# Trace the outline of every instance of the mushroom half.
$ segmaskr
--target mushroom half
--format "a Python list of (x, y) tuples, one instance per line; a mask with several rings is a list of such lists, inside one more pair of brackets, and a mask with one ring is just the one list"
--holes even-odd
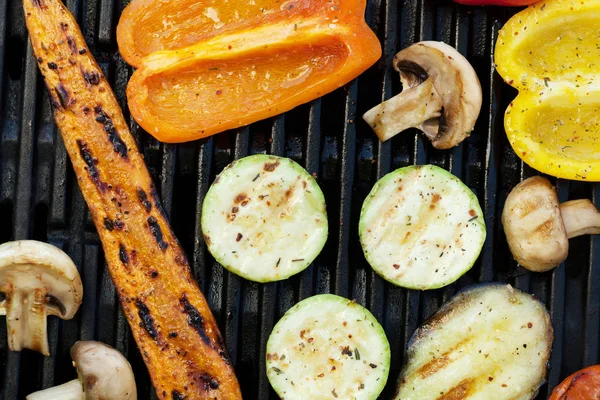
[(510, 250), (516, 261), (525, 268), (537, 272), (546, 271), (555, 267), (566, 259), (568, 255), (569, 239), (577, 236), (600, 233), (600, 213), (591, 201), (586, 199), (568, 201), (561, 204), (555, 189), (546, 178), (536, 176), (527, 179), (518, 184), (511, 192), (506, 200), (502, 215), (502, 222)]
[(68, 255), (61, 250), (49, 244), (30, 240), (3, 243), (0, 247), (0, 315), (7, 315), (8, 342), (10, 350), (17, 351), (27, 348), (49, 356), (49, 349), (47, 335), (47, 315), (56, 315), (63, 319), (72, 319), (82, 302), (83, 289), (78, 270)]
[(399, 52), (393, 60), (393, 67), (399, 72), (403, 90), (400, 94), (382, 103), (365, 113), (363, 118), (375, 132), (381, 141), (385, 141), (403, 131), (413, 127), (421, 130), (437, 149), (448, 149), (461, 143), (473, 130), (481, 109), (482, 101), (482, 91), (478, 77), (470, 63), (457, 50), (442, 42), (426, 41), (417, 43)]
[(79, 341), (71, 349), (71, 356), (79, 378), (62, 385), (32, 393), (25, 398), (28, 400), (137, 400), (137, 391), (133, 371), (127, 359), (117, 350), (103, 343), (94, 341)]

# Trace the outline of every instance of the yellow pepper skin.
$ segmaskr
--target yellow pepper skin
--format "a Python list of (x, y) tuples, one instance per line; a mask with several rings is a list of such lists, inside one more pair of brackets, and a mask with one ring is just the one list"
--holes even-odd
[(561, 178), (585, 181), (600, 181), (600, 72), (600, 0), (547, 0), (533, 5), (512, 17), (500, 31), (495, 50), (496, 69), (507, 83), (519, 90), (519, 94), (506, 110), (505, 127), (508, 138), (516, 154), (532, 167), (544, 173)]

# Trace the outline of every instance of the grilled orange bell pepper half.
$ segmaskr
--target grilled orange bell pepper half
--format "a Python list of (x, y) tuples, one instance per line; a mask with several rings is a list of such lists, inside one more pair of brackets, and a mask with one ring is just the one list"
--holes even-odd
[(600, 2), (591, 0), (546, 0), (531, 6), (510, 19), (500, 32), (495, 51), (497, 70), (507, 83), (519, 90), (519, 94), (507, 109), (505, 116), (505, 127), (508, 138), (517, 155), (533, 168), (555, 177), (585, 181), (600, 181), (600, 81), (598, 73), (600, 66)]
[(249, 124), (284, 112), (339, 88), (362, 73), (381, 57), (380, 42), (364, 21), (365, 0), (293, 0), (285, 1), (263, 0), (231, 0), (224, 2), (209, 0), (187, 0), (177, 1), (133, 0), (123, 12), (117, 31), (120, 51), (126, 61), (138, 69), (128, 84), (127, 95), (132, 116), (149, 133), (164, 142), (185, 142)]

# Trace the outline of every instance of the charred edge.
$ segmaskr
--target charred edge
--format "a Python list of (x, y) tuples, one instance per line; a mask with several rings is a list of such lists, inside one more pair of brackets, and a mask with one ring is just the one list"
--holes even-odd
[(221, 335), (217, 330), (216, 335), (216, 341), (218, 349), (218, 353), (221, 358), (227, 365), (231, 365), (231, 359), (228, 352), (227, 352), (225, 343)]
[(188, 397), (186, 396), (185, 396), (178, 391), (177, 390), (173, 390), (171, 394), (173, 400), (184, 400)]
[(104, 220), (104, 226), (107, 230), (112, 231), (114, 230), (114, 225), (112, 220), (107, 217), (105, 217)]
[(123, 229), (125, 225), (123, 222), (117, 219), (115, 219), (113, 223), (115, 228), (116, 229), (120, 231), (123, 230)]
[(61, 106), (64, 110), (65, 109), (70, 105), (70, 96), (68, 91), (64, 86), (62, 83), (59, 83), (55, 89), (58, 98)]
[(99, 84), (101, 80), (100, 76), (97, 72), (93, 71), (92, 72), (82, 71), (83, 76), (85, 81), (89, 84), (94, 86)]
[[(75, 55), (77, 52), (78, 51), (76, 43), (74, 39), (70, 36), (67, 37), (67, 42), (69, 46), (71, 53), (71, 54)], [(67, 24), (61, 24), (61, 29), (62, 27), (64, 32), (65, 31), (68, 26)], [(64, 29), (63, 27), (64, 25)]]
[(189, 325), (195, 329), (198, 333), (207, 346), (211, 346), (211, 341), (205, 329), (205, 322), (203, 318), (197, 309), (189, 303), (188, 299), (186, 294), (183, 294), (180, 300), (180, 303), (183, 307), (183, 312), (188, 316), (187, 320)]
[(88, 174), (95, 185), (99, 189), (104, 192), (106, 189), (106, 184), (101, 181), (99, 173), (97, 166), (98, 161), (94, 158), (87, 146), (86, 142), (80, 139), (76, 141), (80, 151), (80, 154), (87, 167)]
[(123, 244), (120, 244), (119, 247), (119, 257), (122, 263), (126, 265), (130, 264), (129, 263), (129, 257), (127, 253), (127, 251)]
[(148, 199), (148, 197), (146, 193), (143, 189), (138, 187), (137, 192), (138, 198), (142, 205), (143, 205), (147, 212), (150, 212), (152, 208), (152, 204)]
[(168, 245), (166, 242), (164, 242), (162, 230), (161, 229), (156, 218), (152, 216), (147, 219), (147, 220), (150, 230), (156, 241), (159, 247), (163, 252), (167, 249)]
[(119, 154), (122, 158), (127, 158), (128, 151), (126, 146), (122, 140), (115, 127), (110, 117), (103, 111), (101, 107), (97, 106), (94, 110), (97, 115), (96, 121), (103, 124), (103, 128), (107, 135), (109, 140), (113, 146), (115, 152)]
[(150, 314), (150, 312), (147, 306), (138, 298), (135, 303), (135, 304), (138, 309), (138, 314), (141, 320), (140, 327), (144, 328), (151, 338), (155, 340), (157, 339), (158, 334), (156, 330), (154, 322), (154, 318)]
[(215, 390), (219, 388), (219, 384), (217, 380), (213, 377), (207, 373), (206, 374), (205, 372), (200, 375), (200, 379), (203, 385), (204, 390), (207, 391), (211, 390)]

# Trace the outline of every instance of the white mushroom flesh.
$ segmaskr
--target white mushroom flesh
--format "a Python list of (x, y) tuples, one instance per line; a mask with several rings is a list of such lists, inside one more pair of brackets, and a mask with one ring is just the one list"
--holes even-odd
[(403, 90), (400, 94), (368, 111), (363, 117), (382, 141), (386, 140), (411, 127), (417, 128), (424, 132), (436, 148), (443, 149), (454, 147), (467, 137), (473, 129), (480, 112), (482, 101), (481, 85), (474, 70), (467, 60), (453, 48), (442, 42), (427, 41), (418, 43), (398, 53), (394, 60), (394, 67), (400, 74)]
[(90, 341), (78, 342), (71, 348), (71, 356), (77, 369), (79, 378), (82, 384), (86, 400), (137, 400), (137, 393), (134, 375), (131, 366), (125, 357), (117, 350), (100, 342)]
[(561, 204), (560, 207), (562, 217), (568, 237), (571, 238), (583, 235), (596, 234), (600, 234), (600, 213), (591, 201), (587, 199), (582, 199), (580, 200), (572, 200)]
[(56, 315), (64, 319), (69, 319), (73, 317), (82, 301), (83, 288), (79, 274), (71, 259), (61, 250), (49, 244), (36, 241), (17, 241), (0, 244), (0, 289), (3, 299), (0, 303), (0, 315), (6, 315), (9, 348), (15, 352), (27, 348), (49, 356), (49, 349), (46, 330), (46, 315)]
[(525, 180), (516, 186), (507, 198), (502, 215), (502, 221), (508, 244), (512, 254), (519, 264), (530, 270), (540, 272), (553, 268), (565, 260), (568, 254), (568, 238), (562, 218), (556, 191), (547, 179), (537, 176)]

